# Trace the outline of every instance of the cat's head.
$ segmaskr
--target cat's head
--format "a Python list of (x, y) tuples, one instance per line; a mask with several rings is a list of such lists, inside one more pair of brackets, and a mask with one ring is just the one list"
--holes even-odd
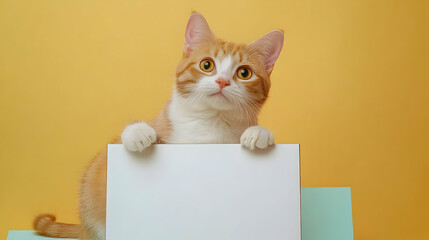
[(220, 110), (254, 111), (256, 114), (268, 96), (270, 85), (270, 75), (282, 48), (284, 36), (282, 30), (271, 31), (249, 45), (226, 42), (216, 38), (205, 19), (200, 13), (193, 13), (188, 22), (185, 34), (184, 52), (183, 57), (178, 65), (176, 73), (176, 92), (179, 97), (189, 103)]

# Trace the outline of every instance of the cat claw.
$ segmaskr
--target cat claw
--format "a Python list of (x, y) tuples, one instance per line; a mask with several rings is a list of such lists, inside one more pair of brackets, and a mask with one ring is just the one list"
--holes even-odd
[(254, 126), (247, 128), (242, 135), (240, 139), (241, 145), (250, 149), (250, 150), (254, 150), (256, 148), (262, 149), (266, 148), (270, 145), (274, 144), (274, 137), (272, 133), (268, 130), (265, 128), (261, 126)]
[(122, 142), (126, 149), (130, 151), (137, 151), (141, 152), (142, 151), (156, 141), (156, 133), (154, 129), (145, 122), (139, 122), (132, 124), (128, 125), (124, 130), (121, 136), (122, 138)]

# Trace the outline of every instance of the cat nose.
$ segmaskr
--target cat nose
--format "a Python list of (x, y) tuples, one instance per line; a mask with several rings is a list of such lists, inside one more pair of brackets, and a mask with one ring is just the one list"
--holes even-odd
[(222, 78), (217, 79), (216, 81), (222, 90), (224, 87), (225, 87), (230, 85), (230, 81), (226, 79)]

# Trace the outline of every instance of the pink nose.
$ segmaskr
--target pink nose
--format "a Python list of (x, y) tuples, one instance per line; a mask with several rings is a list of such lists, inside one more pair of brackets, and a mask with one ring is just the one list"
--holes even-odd
[(222, 78), (217, 79), (216, 81), (222, 90), (224, 87), (225, 87), (230, 85), (230, 81), (226, 79)]

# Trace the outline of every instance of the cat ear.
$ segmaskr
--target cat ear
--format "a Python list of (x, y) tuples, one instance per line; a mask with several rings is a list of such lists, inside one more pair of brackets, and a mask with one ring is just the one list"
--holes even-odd
[(247, 46), (248, 49), (252, 51), (256, 51), (262, 54), (264, 58), (266, 69), (269, 72), (271, 72), (277, 59), (278, 58), (282, 48), (284, 39), (284, 35), (282, 31), (278, 30), (274, 30), (266, 34), (262, 37)]
[(185, 54), (189, 54), (193, 50), (202, 43), (209, 41), (215, 40), (216, 38), (212, 32), (207, 22), (203, 16), (199, 13), (195, 13), (190, 16), (185, 33), (185, 37), (184, 50)]

